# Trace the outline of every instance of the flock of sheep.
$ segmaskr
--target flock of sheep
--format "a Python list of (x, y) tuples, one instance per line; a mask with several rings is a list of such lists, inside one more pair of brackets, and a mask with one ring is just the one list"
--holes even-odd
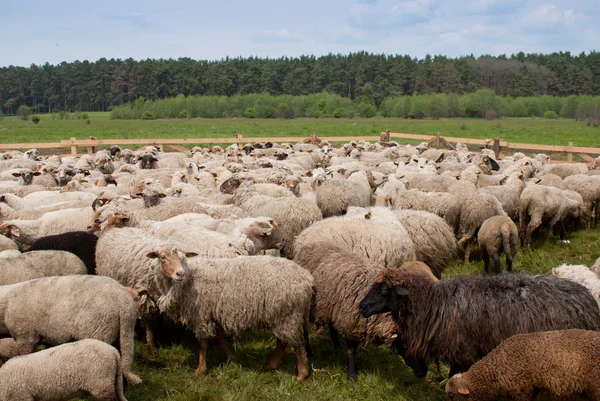
[[(264, 370), (277, 370), (289, 344), (295, 350), (298, 382), (309, 378), (311, 353), (308, 334), (314, 325), (320, 331), (327, 328), (336, 348), (343, 338), (348, 352), (348, 378), (357, 380), (356, 352), (360, 343), (385, 344), (396, 350), (419, 378), (427, 374), (429, 363), (447, 363), (451, 369), (445, 392), (450, 400), (492, 400), (499, 396), (528, 401), (541, 390), (563, 397), (579, 393), (600, 401), (600, 332), (600, 261), (594, 267), (562, 265), (547, 275), (512, 274), (512, 260), (520, 247), (536, 247), (532, 234), (542, 228), (567, 242), (566, 231), (577, 228), (581, 220), (590, 231), (600, 213), (600, 171), (583, 164), (550, 164), (548, 155), (525, 156), (522, 152), (496, 161), (490, 149), (474, 153), (459, 143), (454, 151), (390, 143), (351, 142), (335, 148), (325, 140), (318, 143), (279, 144), (263, 143), (192, 149), (190, 153), (164, 153), (152, 146), (135, 151), (115, 146), (84, 157), (41, 157), (36, 150), (0, 154), (0, 338), (0, 401), (61, 400), (88, 394), (97, 400), (124, 400), (123, 376), (130, 386), (143, 382), (132, 370), (135, 324), (142, 326), (149, 355), (157, 356), (156, 334), (170, 329), (167, 320), (187, 326), (199, 341), (199, 361), (195, 374), (205, 374), (211, 364), (206, 358), (209, 341), (221, 347), (228, 359), (235, 357), (226, 343), (246, 331), (267, 330), (278, 340)], [(474, 246), (480, 248), (487, 274), (441, 279), (444, 269), (462, 247), (466, 263)], [(499, 257), (504, 252), (505, 270)]]

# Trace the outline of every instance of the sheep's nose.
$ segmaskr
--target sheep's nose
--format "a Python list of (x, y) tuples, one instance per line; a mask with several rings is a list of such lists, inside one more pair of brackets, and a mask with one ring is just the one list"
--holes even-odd
[(184, 273), (185, 274), (183, 270), (178, 270), (175, 274), (177, 278), (181, 278), (180, 279), (184, 277)]

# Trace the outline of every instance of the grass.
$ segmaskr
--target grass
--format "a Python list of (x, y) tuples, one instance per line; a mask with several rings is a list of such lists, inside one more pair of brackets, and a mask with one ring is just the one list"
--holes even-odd
[[(312, 333), (310, 339), (314, 355), (310, 362), (314, 370), (312, 376), (304, 383), (295, 383), (295, 356), (289, 349), (279, 372), (263, 374), (262, 367), (274, 346), (274, 340), (267, 332), (245, 334), (236, 350), (236, 361), (224, 364), (224, 355), (214, 346), (209, 352), (209, 373), (203, 377), (194, 377), (192, 373), (197, 364), (198, 349), (188, 335), (183, 335), (180, 344), (163, 344), (156, 360), (150, 359), (142, 342), (137, 340), (134, 370), (144, 379), (144, 384), (126, 389), (128, 401), (260, 400), (388, 400), (441, 401), (445, 399), (443, 388), (432, 369), (426, 379), (417, 379), (399, 356), (392, 354), (384, 347), (362, 346), (358, 353), (359, 376), (356, 382), (347, 382), (345, 368), (346, 354), (344, 350), (335, 350), (328, 337)], [(566, 145), (570, 141), (581, 146), (600, 146), (600, 130), (569, 120), (516, 119), (487, 122), (483, 120), (410, 120), (380, 119), (324, 120), (302, 119), (290, 120), (204, 119), (139, 121), (110, 120), (109, 113), (90, 113), (91, 125), (81, 120), (57, 121), (43, 114), (39, 125), (9, 117), (0, 122), (0, 143), (30, 142), (50, 142), (73, 137), (84, 139), (92, 135), (100, 139), (119, 138), (220, 137), (231, 137), (236, 133), (243, 133), (244, 137), (259, 136), (292, 136), (305, 137), (313, 133), (322, 136), (340, 136), (377, 135), (387, 128), (395, 132), (433, 134), (439, 132), (444, 136), (479, 138), (499, 137), (514, 142)], [(570, 235), (571, 245), (562, 244), (554, 236), (538, 235), (531, 251), (519, 253), (514, 262), (514, 270), (535, 273), (547, 273), (554, 267), (562, 263), (591, 265), (599, 255), (600, 232), (600, 228), (587, 232), (579, 229)], [(475, 251), (470, 264), (461, 263), (459, 254), (446, 271), (444, 277), (476, 274), (484, 270), (479, 254)], [(447, 367), (442, 366), (442, 372), (447, 373)], [(467, 126), (461, 130), (461, 121)]]

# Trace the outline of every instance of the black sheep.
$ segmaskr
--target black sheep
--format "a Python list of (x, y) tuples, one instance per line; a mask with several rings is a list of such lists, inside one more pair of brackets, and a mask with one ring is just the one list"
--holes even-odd
[(87, 269), (88, 274), (95, 274), (96, 269), (95, 256), (96, 243), (98, 239), (95, 235), (82, 231), (74, 231), (61, 234), (43, 237), (35, 241), (27, 251), (48, 250), (60, 250), (70, 252), (79, 257), (84, 263)]
[(371, 289), (360, 304), (360, 312), (365, 317), (388, 312), (392, 312), (408, 357), (423, 360), (447, 362), (451, 367), (450, 375), (466, 371), (478, 360), (486, 355), (504, 340), (516, 334), (571, 329), (600, 330), (600, 310), (593, 297), (584, 286), (550, 275), (504, 274), (494, 276), (486, 275), (452, 278), (438, 282), (432, 282), (423, 275), (412, 273), (407, 269), (395, 269), (386, 269), (377, 276)]

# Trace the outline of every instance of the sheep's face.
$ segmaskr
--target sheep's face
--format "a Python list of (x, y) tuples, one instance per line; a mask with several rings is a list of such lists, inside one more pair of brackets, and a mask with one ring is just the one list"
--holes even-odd
[(261, 221), (255, 222), (250, 225), (246, 231), (246, 234), (250, 240), (252, 240), (256, 247), (257, 251), (272, 249), (281, 249), (284, 244), (284, 239), (278, 230), (277, 226), (273, 220), (270, 220), (269, 223)]
[(220, 192), (224, 194), (230, 194), (230, 195), (234, 194), (237, 189), (238, 189), (242, 182), (243, 181), (237, 178), (230, 178), (223, 182), (220, 187)]
[(246, 155), (250, 155), (250, 154), (254, 148), (252, 145), (248, 144), (247, 144), (241, 149), (243, 149)]
[(146, 188), (143, 192), (137, 194), (137, 196), (142, 197), (144, 202), (144, 206), (147, 207), (152, 207), (158, 205), (160, 199), (166, 197), (167, 195), (162, 192), (157, 191)]
[(36, 172), (24, 170), (18, 173), (12, 173), (12, 175), (16, 177), (20, 177), (23, 185), (31, 185), (32, 181), (35, 176), (37, 176), (41, 175), (41, 172)]
[(140, 167), (143, 169), (151, 169), (156, 168), (156, 164), (155, 164), (158, 160), (155, 156), (147, 154), (141, 157), (141, 162)]
[(302, 183), (302, 178), (289, 178), (291, 179), (286, 179), (283, 184), (288, 189), (292, 192), (296, 194), (297, 194), (298, 186), (301, 181)]
[(185, 276), (185, 270), (182, 264), (182, 259), (185, 257), (193, 257), (197, 255), (197, 253), (191, 252), (182, 252), (175, 248), (162, 248), (151, 252), (146, 255), (148, 258), (157, 259), (160, 264), (160, 270), (165, 277), (176, 282), (180, 282), (184, 280)]
[(361, 302), (359, 306), (359, 311), (363, 317), (367, 318), (373, 315), (389, 312), (397, 316), (399, 312), (399, 304), (401, 301), (401, 297), (408, 295), (408, 290), (403, 287), (390, 287), (386, 282), (376, 282)]
[(447, 399), (451, 401), (458, 400), (466, 400), (470, 399), (470, 392), (466, 383), (461, 374), (454, 375), (447, 383), (445, 390), (447, 395)]

